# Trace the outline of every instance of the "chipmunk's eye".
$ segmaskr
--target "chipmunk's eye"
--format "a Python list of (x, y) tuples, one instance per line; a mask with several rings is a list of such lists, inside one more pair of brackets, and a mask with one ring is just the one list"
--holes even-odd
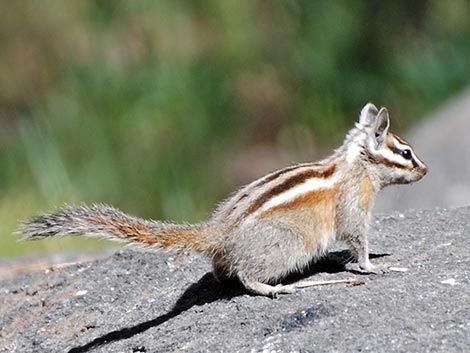
[(411, 150), (407, 149), (403, 150), (401, 152), (402, 157), (408, 160), (412, 158), (412, 155)]

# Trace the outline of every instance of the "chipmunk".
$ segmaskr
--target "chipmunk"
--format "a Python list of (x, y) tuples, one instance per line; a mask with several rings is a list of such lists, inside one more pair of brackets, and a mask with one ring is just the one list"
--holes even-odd
[(26, 240), (55, 236), (78, 235), (104, 238), (134, 244), (140, 244), (152, 249), (168, 249), (191, 250), (206, 254), (212, 258), (214, 276), (220, 281), (237, 277), (248, 290), (259, 295), (274, 296), (280, 293), (292, 293), (297, 287), (293, 284), (284, 285), (279, 282), (290, 273), (300, 271), (313, 261), (325, 254), (330, 243), (336, 239), (346, 242), (360, 270), (370, 273), (380, 273), (383, 269), (370, 263), (367, 235), (372, 205), (379, 190), (390, 184), (406, 184), (420, 180), (427, 172), (427, 167), (418, 157), (408, 143), (389, 131), (389, 114), (386, 108), (378, 109), (370, 102), (361, 111), (359, 121), (347, 134), (342, 145), (329, 157), (317, 162), (298, 164), (271, 173), (239, 189), (218, 206), (208, 221), (193, 225), (180, 225), (133, 217), (107, 205), (77, 206), (68, 206), (54, 213), (40, 215), (22, 224), (19, 230)]

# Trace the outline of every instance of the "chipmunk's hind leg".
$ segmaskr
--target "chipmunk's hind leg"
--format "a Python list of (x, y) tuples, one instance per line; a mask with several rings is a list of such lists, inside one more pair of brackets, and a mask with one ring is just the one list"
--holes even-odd
[(274, 298), (279, 294), (288, 294), (293, 293), (297, 290), (295, 285), (287, 285), (279, 284), (274, 286), (260, 282), (255, 280), (251, 280), (243, 276), (239, 276), (240, 281), (244, 285), (247, 290), (256, 294), (267, 296)]
[(278, 284), (283, 279), (291, 273), (302, 270), (311, 258), (311, 254), (307, 251), (303, 237), (285, 224), (280, 224), (271, 219), (265, 219), (254, 222), (248, 222), (231, 234), (225, 242), (227, 261), (231, 265), (232, 273), (237, 276), (246, 289), (256, 294), (273, 297), (280, 294), (295, 292), (295, 286)]

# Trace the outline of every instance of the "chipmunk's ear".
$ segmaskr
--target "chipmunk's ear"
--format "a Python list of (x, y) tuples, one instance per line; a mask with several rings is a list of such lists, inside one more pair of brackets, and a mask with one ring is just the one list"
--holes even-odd
[(375, 105), (371, 103), (369, 103), (364, 106), (362, 110), (361, 110), (359, 123), (364, 126), (372, 126), (376, 119), (377, 115), (379, 112)]
[(374, 133), (378, 144), (380, 144), (384, 142), (390, 125), (390, 121), (388, 111), (386, 108), (382, 107), (378, 113), (376, 117), (376, 119), (374, 127)]

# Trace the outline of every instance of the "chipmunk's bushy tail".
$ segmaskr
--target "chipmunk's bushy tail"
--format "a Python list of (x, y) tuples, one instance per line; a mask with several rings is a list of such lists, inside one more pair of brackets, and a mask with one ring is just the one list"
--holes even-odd
[(91, 237), (104, 238), (116, 241), (134, 244), (156, 249), (179, 249), (192, 250), (205, 253), (212, 253), (217, 246), (217, 239), (213, 236), (209, 226), (205, 224), (191, 225), (180, 225), (132, 217), (112, 207), (104, 205), (94, 205), (90, 206), (67, 206), (55, 212), (41, 215), (21, 224), (16, 233), (23, 235), (23, 240), (32, 240), (55, 236), (80, 235)]

